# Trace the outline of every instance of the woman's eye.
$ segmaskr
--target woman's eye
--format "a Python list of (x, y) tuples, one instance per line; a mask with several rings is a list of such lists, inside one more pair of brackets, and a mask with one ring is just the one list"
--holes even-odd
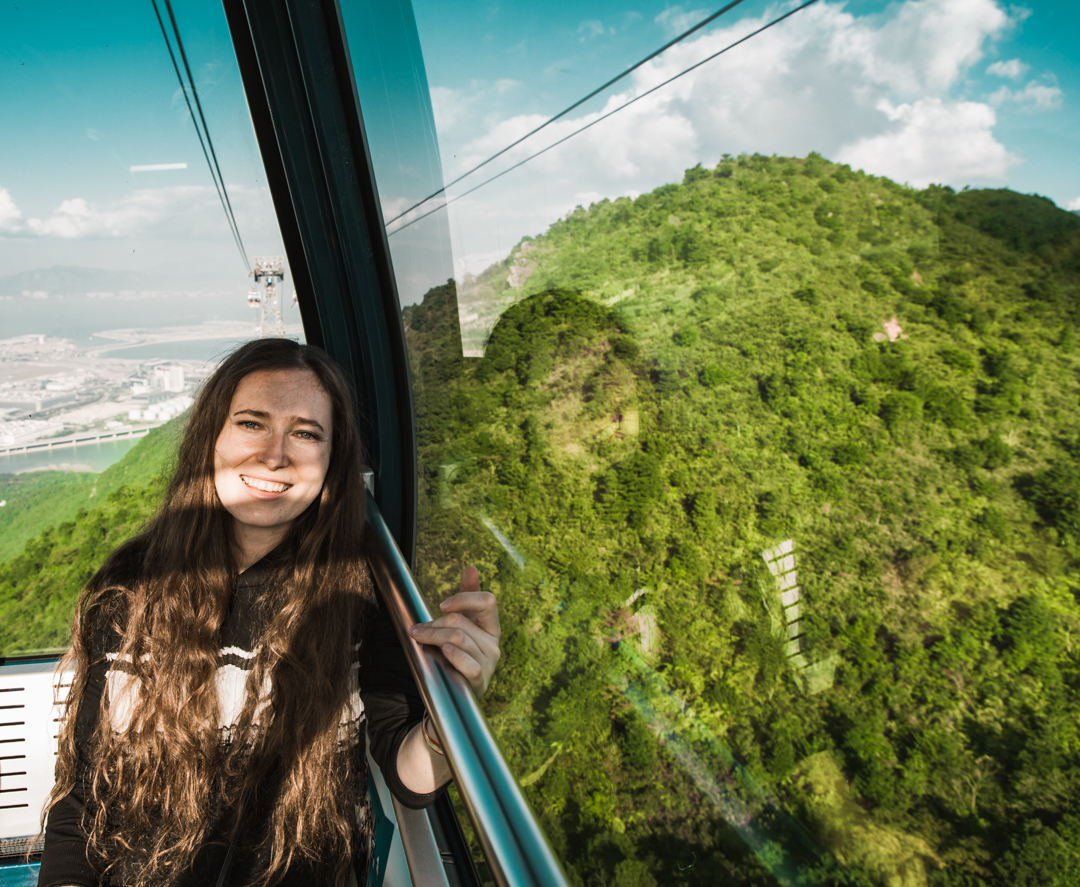
[(307, 431), (300, 431), (296, 433), (303, 440), (310, 440), (314, 441), (319, 439), (316, 435), (311, 432)]
[(259, 426), (257, 422), (249, 420), (243, 420), (238, 424), (242, 427), (246, 429), (257, 429)]

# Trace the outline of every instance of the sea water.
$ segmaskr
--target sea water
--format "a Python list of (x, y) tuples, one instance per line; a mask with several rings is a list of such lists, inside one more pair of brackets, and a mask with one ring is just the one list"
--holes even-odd
[(64, 470), (85, 471), (98, 473), (118, 461), (137, 443), (139, 439), (124, 439), (56, 449), (49, 451), (37, 451), (0, 456), (0, 474), (15, 474), (29, 471), (48, 470)]
[[(191, 360), (207, 362), (218, 362), (239, 345), (251, 339), (212, 339), (208, 340), (188, 340), (145, 344), (108, 350), (103, 356), (111, 358), (138, 359)], [(95, 338), (95, 343), (102, 341)]]

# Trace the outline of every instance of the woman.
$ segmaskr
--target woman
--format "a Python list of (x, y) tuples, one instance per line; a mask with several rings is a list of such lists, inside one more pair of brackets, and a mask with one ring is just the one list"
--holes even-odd
[[(68, 662), (75, 673), (60, 737), (56, 784), (50, 797), (39, 887), (74, 885), (214, 884), (227, 864), (229, 883), (345, 884), (352, 866), (364, 878), (372, 821), (366, 807), (365, 731), (389, 787), (406, 805), (424, 806), (451, 776), (388, 618), (377, 602), (361, 546), (365, 497), (360, 446), (345, 377), (321, 350), (280, 338), (247, 343), (232, 354), (203, 386), (189, 419), (161, 509), (143, 532), (117, 550), (89, 583), (79, 600)], [(493, 595), (480, 592), (475, 569), (462, 577), (461, 591), (442, 603), (443, 617), (410, 630), (415, 641), (440, 647), (480, 695), (486, 690), (498, 657), (499, 622)]]

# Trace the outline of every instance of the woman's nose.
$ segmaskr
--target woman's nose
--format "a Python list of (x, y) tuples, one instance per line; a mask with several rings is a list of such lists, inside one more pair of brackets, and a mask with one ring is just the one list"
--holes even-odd
[(259, 456), (259, 461), (263, 464), (272, 469), (283, 467), (288, 464), (288, 459), (285, 446), (286, 438), (284, 434), (275, 433), (271, 435)]

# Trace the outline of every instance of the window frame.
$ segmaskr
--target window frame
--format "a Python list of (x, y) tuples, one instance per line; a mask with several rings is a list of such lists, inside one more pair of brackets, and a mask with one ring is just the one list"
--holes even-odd
[(417, 450), (409, 363), (402, 316), (382, 212), (340, 9), (336, 0), (302, 3), (295, 0), (223, 0), (247, 100), (289, 263), (307, 342), (324, 348), (345, 372), (353, 386), (368, 461), (374, 473), (374, 489), (388, 527), (411, 566), (415, 566), (417, 506)]

